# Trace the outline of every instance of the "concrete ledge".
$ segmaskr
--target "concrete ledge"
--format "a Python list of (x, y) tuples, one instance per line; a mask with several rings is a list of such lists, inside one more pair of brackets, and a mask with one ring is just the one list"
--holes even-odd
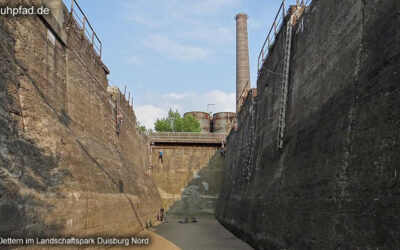
[(52, 31), (56, 37), (61, 43), (64, 47), (67, 43), (67, 35), (64, 27), (62, 26), (63, 22), (64, 14), (62, 13), (68, 13), (68, 11), (64, 5), (60, 0), (56, 1), (52, 0), (48, 1), (49, 0), (42, 0), (42, 4), (50, 9), (50, 14), (48, 15), (38, 15), (48, 28), (52, 30)]
[(50, 15), (38, 15), (45, 24), (53, 33), (56, 37), (59, 42), (64, 46), (66, 45), (67, 37), (65, 30), (60, 27), (60, 26), (54, 18)]

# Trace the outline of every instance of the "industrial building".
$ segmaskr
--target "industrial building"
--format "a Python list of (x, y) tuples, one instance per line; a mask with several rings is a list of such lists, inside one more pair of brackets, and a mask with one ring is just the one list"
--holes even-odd
[(190, 115), (191, 115), (195, 117), (199, 122), (201, 127), (201, 132), (204, 133), (229, 133), (229, 132), (233, 125), (236, 117), (236, 113), (232, 112), (219, 112), (212, 115), (208, 113), (200, 111), (194, 111), (190, 112), (186, 112), (183, 116)]

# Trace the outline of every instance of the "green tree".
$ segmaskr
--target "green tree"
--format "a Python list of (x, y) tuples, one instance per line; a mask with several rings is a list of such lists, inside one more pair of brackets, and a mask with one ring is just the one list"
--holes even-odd
[(182, 129), (183, 132), (201, 132), (201, 127), (199, 121), (192, 115), (191, 114), (184, 116), (182, 119), (183, 126)]
[(139, 131), (144, 132), (148, 131), (147, 130), (145, 126), (143, 125), (141, 126), (139, 126)]
[(154, 125), (154, 127), (157, 132), (173, 132), (173, 129), (171, 123), (165, 118), (161, 118), (163, 119), (157, 119)]
[(145, 125), (141, 125), (141, 124), (138, 120), (137, 122), (137, 126), (139, 130), (139, 131), (144, 132), (152, 132), (152, 129), (151, 128), (147, 129)]
[(191, 115), (189, 115), (182, 117), (181, 116), (178, 111), (172, 111), (172, 109), (170, 109), (166, 118), (157, 119), (154, 125), (156, 131), (159, 132), (199, 132), (201, 131), (200, 124), (196, 119), (196, 118)]

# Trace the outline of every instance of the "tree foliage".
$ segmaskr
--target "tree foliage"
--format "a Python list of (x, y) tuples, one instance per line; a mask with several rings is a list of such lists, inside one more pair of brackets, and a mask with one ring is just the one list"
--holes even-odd
[(144, 132), (152, 132), (152, 129), (151, 128), (147, 129), (145, 125), (141, 125), (141, 124), (138, 120), (137, 122), (137, 126), (139, 130), (139, 131)]
[(183, 117), (182, 118), (178, 111), (172, 111), (172, 109), (170, 109), (166, 118), (157, 119), (154, 125), (156, 131), (159, 132), (201, 132), (201, 128), (199, 123), (194, 116), (190, 115), (190, 114)]

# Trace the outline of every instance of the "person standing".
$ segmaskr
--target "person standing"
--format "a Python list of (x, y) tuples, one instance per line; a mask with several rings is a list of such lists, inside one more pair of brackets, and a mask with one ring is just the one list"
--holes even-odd
[(165, 212), (164, 208), (161, 208), (159, 212), (158, 219), (158, 220), (162, 222), (163, 220), (164, 212)]

